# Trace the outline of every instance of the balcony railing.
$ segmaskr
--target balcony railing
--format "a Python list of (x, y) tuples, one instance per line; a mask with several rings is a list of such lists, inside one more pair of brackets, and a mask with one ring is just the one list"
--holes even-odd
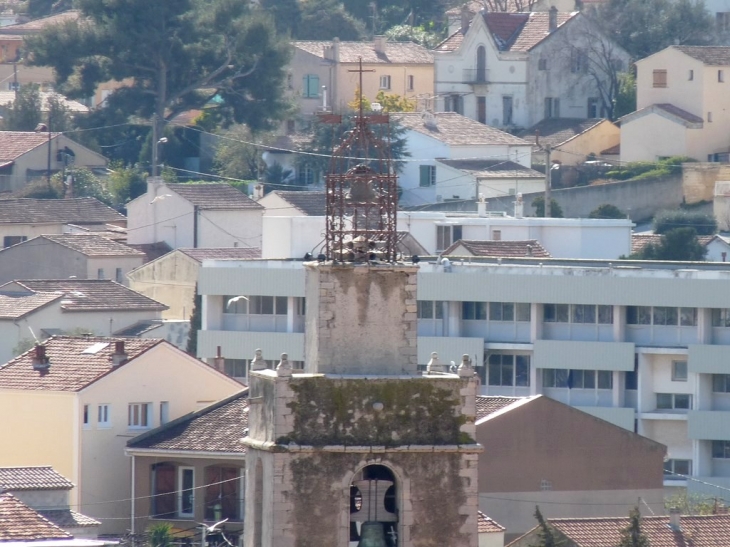
[(484, 69), (463, 69), (462, 83), (471, 84), (484, 84), (488, 83), (488, 70)]

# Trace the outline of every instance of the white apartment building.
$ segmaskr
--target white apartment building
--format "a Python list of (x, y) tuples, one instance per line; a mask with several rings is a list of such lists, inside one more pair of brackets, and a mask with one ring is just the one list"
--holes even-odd
[[(618, 262), (544, 259), (473, 259), (468, 262), (421, 262), (418, 278), (418, 360), (425, 367), (434, 351), (442, 362), (459, 361), (463, 352), (472, 355), (480, 373), (482, 394), (512, 396), (544, 394), (668, 446), (667, 486), (682, 486), (727, 499), (727, 492), (680, 476), (690, 475), (708, 483), (730, 488), (730, 294), (726, 289), (730, 280), (730, 265), (715, 263)], [(275, 361), (283, 351), (300, 367), (305, 359), (304, 307), (305, 272), (300, 261), (206, 261), (200, 271), (199, 290), (203, 297), (203, 330), (199, 332), (198, 357), (213, 360), (219, 347), (228, 373), (245, 381), (248, 362), (260, 347), (266, 360)]]

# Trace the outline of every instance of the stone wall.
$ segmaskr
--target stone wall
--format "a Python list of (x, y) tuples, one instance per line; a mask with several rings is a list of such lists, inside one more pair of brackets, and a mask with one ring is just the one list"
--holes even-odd
[(685, 200), (687, 204), (692, 204), (700, 202), (713, 200), (715, 185), (716, 181), (726, 181), (730, 180), (730, 165), (718, 163), (708, 163), (699, 162), (695, 163), (687, 163), (683, 164), (683, 189)]

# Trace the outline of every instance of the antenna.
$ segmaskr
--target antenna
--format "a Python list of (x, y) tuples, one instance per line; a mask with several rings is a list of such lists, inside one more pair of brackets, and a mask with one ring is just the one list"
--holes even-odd
[(41, 343), (39, 339), (36, 336), (33, 330), (30, 325), (27, 325), (27, 329), (28, 328), (36, 343), (39, 344)]

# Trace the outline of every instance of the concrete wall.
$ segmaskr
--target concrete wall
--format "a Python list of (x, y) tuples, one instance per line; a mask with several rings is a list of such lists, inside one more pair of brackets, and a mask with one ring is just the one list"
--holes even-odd
[(189, 319), (194, 304), (195, 286), (198, 279), (199, 263), (180, 251), (175, 251), (148, 263), (132, 271), (127, 274), (130, 288), (168, 306), (168, 310), (162, 312), (162, 319)]
[(708, 163), (698, 162), (696, 163), (686, 163), (682, 165), (683, 177), (683, 191), (686, 203), (691, 204), (697, 203), (703, 201), (712, 201), (714, 196), (715, 182), (730, 180), (730, 165), (718, 163)]
[[(80, 392), (79, 397), (80, 408), (90, 404), (91, 425), (83, 430), (79, 457), (80, 479), (77, 483), (81, 503), (79, 511), (102, 521), (100, 533), (123, 532), (129, 527), (130, 502), (102, 503), (113, 500), (127, 500), (131, 497), (130, 459), (123, 453), (127, 440), (160, 424), (160, 402), (168, 401), (168, 414), (170, 421), (235, 393), (241, 389), (240, 383), (217, 372), (210, 367), (163, 343), (157, 346)], [(150, 428), (128, 428), (128, 407), (129, 403), (150, 403), (152, 407)], [(98, 404), (110, 404), (111, 426), (105, 428), (97, 426), (96, 413)]]
[[(560, 205), (566, 218), (587, 217), (591, 211), (603, 204), (611, 204), (628, 213), (633, 221), (645, 220), (654, 216), (658, 211), (677, 208), (683, 201), (683, 183), (681, 174), (655, 179), (635, 181), (620, 181), (599, 185), (553, 190), (551, 195)], [(512, 205), (504, 200), (490, 199), (488, 207), (490, 211), (508, 210)], [(535, 197), (544, 196), (542, 192), (523, 195), (527, 214), (532, 214), (533, 209), (530, 204)]]

